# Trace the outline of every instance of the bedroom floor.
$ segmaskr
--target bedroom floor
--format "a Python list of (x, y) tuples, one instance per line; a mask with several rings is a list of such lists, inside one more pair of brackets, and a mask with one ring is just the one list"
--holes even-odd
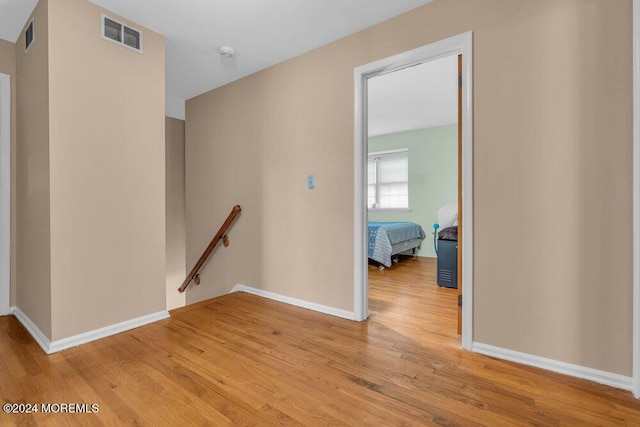
[(630, 393), (590, 382), (498, 360), (460, 350), (459, 338), (455, 333), (455, 291), (436, 287), (433, 259), (409, 259), (387, 270), (370, 269), (371, 318), (366, 322), (353, 322), (243, 293), (233, 293), (170, 312), (171, 318), (49, 356), (45, 355), (17, 320), (10, 316), (0, 317), (0, 400), (4, 403), (98, 403), (99, 413), (62, 413), (0, 414), (0, 425), (131, 425), (142, 426), (225, 425), (347, 425), (351, 426), (436, 424), (468, 426), (567, 425), (639, 425), (640, 403)]
[(369, 264), (369, 318), (393, 327), (397, 332), (410, 336), (419, 343), (437, 341), (441, 345), (461, 347), (461, 340), (457, 332), (457, 290), (436, 286), (436, 258), (401, 256), (399, 262), (393, 264), (391, 268), (380, 270), (375, 266)]

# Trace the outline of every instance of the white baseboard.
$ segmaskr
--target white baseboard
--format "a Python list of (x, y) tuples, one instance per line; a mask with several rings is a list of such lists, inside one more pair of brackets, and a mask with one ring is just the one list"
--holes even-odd
[(633, 378), (617, 374), (586, 367), (528, 354), (480, 343), (474, 342), (472, 345), (472, 351), (489, 356), (539, 368), (588, 380), (614, 387), (632, 391)]
[(318, 312), (334, 316), (350, 320), (355, 320), (355, 314), (352, 312), (298, 299), (286, 296), (240, 284), (238, 284), (233, 287), (229, 293), (238, 292), (244, 292), (269, 299)]
[(11, 307), (10, 311), (25, 328), (44, 351), (49, 355), (49, 350), (50, 342), (44, 333), (42, 333), (38, 327), (17, 307)]
[(140, 317), (76, 335), (51, 342), (28, 317), (26, 314), (16, 307), (12, 307), (11, 312), (24, 326), (34, 339), (47, 354), (51, 354), (86, 343), (113, 335), (170, 317), (169, 312), (165, 310)]

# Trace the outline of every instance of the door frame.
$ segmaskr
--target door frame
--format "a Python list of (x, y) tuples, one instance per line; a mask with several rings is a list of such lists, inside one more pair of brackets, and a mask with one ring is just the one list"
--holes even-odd
[(633, 7), (633, 156), (633, 252), (633, 353), (632, 390), (635, 397), (640, 399), (640, 0), (633, 0)]
[(0, 315), (5, 315), (10, 314), (10, 249), (11, 245), (10, 240), (11, 224), (10, 226), (11, 177), (11, 87), (9, 75), (0, 73)]
[(354, 319), (363, 322), (368, 316), (367, 222), (368, 218), (366, 207), (367, 185), (367, 177), (366, 173), (368, 136), (367, 87), (369, 78), (395, 71), (448, 56), (462, 54), (463, 58), (462, 91), (462, 130), (463, 134), (462, 147), (462, 209), (464, 213), (462, 220), (462, 284), (463, 307), (462, 312), (462, 347), (471, 351), (473, 340), (473, 131), (472, 100), (473, 52), (473, 32), (467, 32), (431, 44), (358, 67), (354, 69), (355, 99), (354, 173)]

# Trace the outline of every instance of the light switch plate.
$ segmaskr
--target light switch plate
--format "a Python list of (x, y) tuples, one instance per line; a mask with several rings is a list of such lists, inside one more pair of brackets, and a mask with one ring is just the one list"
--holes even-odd
[(315, 176), (313, 175), (308, 175), (308, 189), (315, 189)]

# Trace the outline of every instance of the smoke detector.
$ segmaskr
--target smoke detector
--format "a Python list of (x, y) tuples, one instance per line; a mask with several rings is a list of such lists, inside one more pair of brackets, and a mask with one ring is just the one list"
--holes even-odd
[(236, 54), (235, 50), (233, 48), (226, 46), (220, 47), (219, 52), (219, 53), (222, 57), (229, 58), (233, 58)]

